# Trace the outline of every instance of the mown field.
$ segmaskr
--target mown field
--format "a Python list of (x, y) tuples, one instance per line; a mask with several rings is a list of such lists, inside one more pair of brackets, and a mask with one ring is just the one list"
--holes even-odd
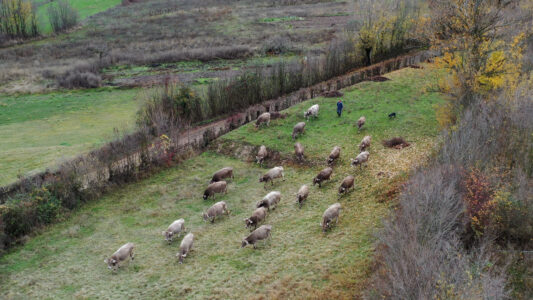
[[(265, 145), (288, 156), (293, 151), (290, 133), (295, 122), (303, 120), (303, 110), (316, 102), (321, 104), (320, 117), (308, 123), (306, 134), (299, 140), (306, 147), (310, 164), (284, 164), (286, 180), (266, 189), (257, 180), (267, 169), (216, 152), (207, 152), (145, 180), (126, 186), (82, 207), (62, 222), (45, 229), (21, 246), (0, 258), (0, 298), (7, 298), (188, 298), (353, 298), (365, 289), (365, 281), (371, 269), (374, 233), (389, 210), (388, 193), (395, 191), (396, 183), (404, 180), (412, 166), (422, 163), (433, 148), (438, 130), (433, 105), (442, 101), (442, 96), (431, 89), (436, 82), (438, 72), (427, 69), (402, 69), (387, 75), (392, 81), (382, 82), (365, 82), (343, 90), (346, 111), (342, 118), (336, 118), (335, 99), (312, 99), (287, 110), (287, 119), (273, 121), (270, 128), (257, 130), (250, 123), (223, 137), (222, 143)], [(282, 192), (281, 204), (268, 215), (266, 223), (273, 225), (271, 242), (259, 244), (257, 251), (250, 248), (239, 249), (241, 241), (247, 234), (243, 220), (251, 214), (257, 201), (272, 189)], [(201, 213), (216, 201), (202, 199), (202, 193), (213, 172), (224, 166), (234, 166), (236, 179), (230, 181), (227, 195), (217, 197), (217, 201), (224, 200), (232, 212), (231, 216), (218, 219), (215, 224), (203, 223)], [(317, 172), (325, 166), (325, 159), (334, 144), (342, 147), (341, 159), (335, 166), (333, 179), (321, 188), (311, 186), (309, 199), (300, 210), (295, 203), (295, 193), (302, 184), (310, 184)], [(195, 234), (194, 250), (180, 266), (175, 258), (180, 238), (168, 246), (160, 234), (173, 220), (185, 217), (187, 230)], [(102, 260), (128, 241), (136, 243), (136, 258), (115, 273), (109, 271)], [(349, 158), (355, 156), (355, 147), (366, 133), (373, 136), (369, 167), (353, 169), (349, 165)], [(319, 225), (323, 211), (336, 201), (343, 205), (339, 224), (325, 235)], [(383, 148), (379, 139), (402, 134), (411, 143), (410, 147), (400, 150)], [(336, 188), (347, 174), (356, 176), (356, 190), (339, 199)], [(367, 118), (366, 128), (359, 133), (352, 125), (363, 113)], [(387, 114), (395, 110), (399, 116), (394, 120), (388, 120)]]
[(113, 128), (128, 129), (133, 127), (135, 119), (135, 114), (140, 104), (138, 98), (139, 90), (96, 89), (92, 90), (0, 97), (0, 138), (1, 142), (0, 153), (0, 186), (16, 181), (18, 175), (24, 175), (32, 171), (41, 171), (48, 167), (52, 167), (64, 159), (78, 155), (107, 141), (113, 137)]

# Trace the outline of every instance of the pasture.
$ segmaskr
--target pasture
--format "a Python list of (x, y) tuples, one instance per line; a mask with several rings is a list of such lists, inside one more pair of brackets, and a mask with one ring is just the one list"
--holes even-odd
[[(288, 109), (287, 119), (273, 120), (269, 128), (255, 129), (253, 124), (248, 124), (222, 137), (220, 144), (264, 144), (290, 158), (293, 144), (290, 134), (295, 123), (303, 120), (303, 110), (315, 103), (322, 105), (319, 118), (308, 123), (305, 135), (298, 139), (306, 148), (308, 163), (298, 164), (291, 161), (284, 165), (286, 179), (266, 188), (257, 180), (267, 169), (235, 158), (231, 155), (209, 151), (139, 182), (122, 187), (72, 213), (66, 221), (44, 228), (24, 244), (0, 258), (0, 297), (8, 299), (24, 297), (47, 298), (221, 298), (351, 298), (360, 296), (371, 268), (375, 230), (380, 227), (380, 220), (389, 213), (390, 199), (413, 166), (423, 163), (433, 149), (438, 130), (433, 106), (443, 100), (442, 95), (432, 90), (440, 74), (426, 65), (424, 69), (404, 69), (385, 75), (392, 80), (385, 82), (364, 82), (344, 89), (345, 113), (338, 119), (335, 112), (336, 98), (315, 98)], [(279, 206), (268, 215), (265, 223), (272, 225), (272, 239), (258, 245), (258, 249), (239, 249), (242, 240), (247, 234), (243, 220), (251, 214), (257, 201), (271, 190), (281, 191), (282, 199)], [(300, 210), (296, 204), (295, 193), (302, 184), (312, 184), (312, 179), (325, 165), (325, 159), (334, 145), (342, 146), (341, 159), (335, 165), (332, 179), (320, 188), (311, 185), (309, 198)], [(194, 250), (180, 266), (175, 256), (179, 246), (179, 238), (168, 246), (161, 233), (171, 222), (184, 217), (186, 229), (195, 234)], [(228, 193), (213, 200), (202, 201), (202, 194), (212, 173), (225, 166), (234, 166), (236, 179), (229, 181)], [(136, 244), (136, 258), (114, 273), (108, 270), (103, 260), (128, 240)], [(364, 135), (373, 135), (368, 167), (354, 169), (349, 166), (349, 157), (355, 157), (356, 147)], [(338, 201), (343, 207), (339, 224), (326, 234), (322, 233), (319, 223), (324, 209)], [(232, 216), (219, 218), (214, 224), (204, 223), (200, 214), (214, 203), (226, 200)], [(412, 145), (401, 150), (384, 148), (380, 140), (402, 134)], [(356, 189), (340, 199), (336, 191), (343, 178), (350, 174), (356, 177)], [(367, 123), (360, 133), (353, 125), (361, 115), (367, 116)], [(393, 111), (397, 112), (397, 118), (389, 121), (387, 114)]]
[(0, 149), (0, 164), (2, 168), (0, 175), (0, 185), (8, 184), (16, 180), (18, 175), (24, 175), (30, 172), (41, 171), (48, 167), (53, 168), (57, 163), (90, 150), (104, 143), (113, 137), (113, 128), (126, 129), (134, 128), (135, 114), (141, 102), (136, 98), (140, 90), (96, 89), (83, 91), (57, 92), (42, 94), (0, 97), (0, 138), (2, 142)]

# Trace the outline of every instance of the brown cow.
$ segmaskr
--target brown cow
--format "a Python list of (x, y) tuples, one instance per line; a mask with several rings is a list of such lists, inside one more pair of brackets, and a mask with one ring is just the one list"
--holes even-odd
[(333, 169), (330, 167), (328, 167), (324, 169), (313, 179), (313, 185), (318, 184), (319, 184), (319, 187), (321, 187), (321, 183), (326, 180), (330, 180), (332, 175)]

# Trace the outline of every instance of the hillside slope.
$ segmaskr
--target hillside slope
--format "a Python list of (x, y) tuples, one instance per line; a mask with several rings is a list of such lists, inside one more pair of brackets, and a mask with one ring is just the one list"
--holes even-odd
[[(221, 153), (207, 152), (143, 181), (127, 186), (81, 208), (64, 222), (45, 229), (40, 235), (30, 238), (25, 245), (0, 258), (0, 294), (2, 298), (33, 297), (70, 298), (74, 297), (105, 298), (149, 297), (166, 298), (301, 298), (310, 297), (349, 298), (360, 293), (371, 266), (374, 239), (373, 233), (388, 212), (390, 203), (386, 201), (395, 191), (412, 166), (422, 163), (431, 151), (438, 131), (432, 106), (442, 100), (441, 95), (427, 87), (437, 82), (438, 72), (427, 69), (405, 69), (385, 75), (392, 80), (385, 82), (363, 82), (345, 90), (345, 114), (339, 120), (335, 113), (335, 98), (310, 100), (288, 109), (289, 116), (285, 119), (272, 121), (271, 127), (257, 130), (250, 123), (223, 137), (219, 145), (265, 145), (280, 152), (282, 157), (290, 158), (293, 144), (289, 134), (295, 122), (303, 120), (302, 111), (313, 103), (321, 103), (320, 117), (309, 123), (306, 134), (299, 140), (308, 149), (307, 163), (299, 165), (289, 161), (284, 163), (286, 180), (264, 188), (257, 178), (268, 169), (232, 157)], [(241, 241), (247, 234), (243, 220), (251, 214), (257, 201), (270, 190), (280, 190), (283, 196), (278, 208), (270, 212), (266, 222), (273, 226), (271, 242), (259, 244), (258, 249), (239, 249)], [(202, 222), (201, 213), (216, 201), (202, 201), (201, 195), (212, 173), (224, 166), (234, 166), (236, 179), (230, 181), (227, 195), (217, 197), (217, 201), (226, 201), (232, 213), (230, 217), (224, 217), (211, 224)], [(341, 159), (335, 166), (333, 179), (321, 188), (311, 186), (309, 199), (300, 210), (295, 204), (295, 193), (302, 184), (309, 184), (318, 171), (325, 166), (325, 159), (334, 144), (342, 147)], [(175, 256), (179, 246), (179, 240), (168, 246), (160, 234), (172, 220), (185, 217), (187, 229), (196, 235), (194, 250), (179, 266)], [(136, 259), (114, 274), (107, 269), (102, 260), (128, 241), (136, 243)], [(355, 156), (355, 147), (367, 133), (373, 136), (370, 162), (367, 168), (354, 169), (349, 166), (349, 158)], [(339, 224), (326, 234), (322, 233), (319, 224), (323, 211), (338, 200), (343, 207)], [(401, 150), (387, 149), (380, 145), (380, 140), (395, 135), (404, 135), (412, 145)], [(337, 192), (339, 183), (348, 173), (356, 176), (356, 190), (339, 199)], [(367, 118), (366, 128), (359, 133), (352, 125), (363, 113)], [(399, 116), (394, 120), (388, 120), (387, 114), (395, 110)]]

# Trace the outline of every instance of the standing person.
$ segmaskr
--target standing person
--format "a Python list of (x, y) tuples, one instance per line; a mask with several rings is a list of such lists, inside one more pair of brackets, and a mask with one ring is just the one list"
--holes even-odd
[(337, 103), (337, 111), (338, 117), (340, 117), (342, 113), (343, 108), (343, 104), (341, 99), (339, 99)]

